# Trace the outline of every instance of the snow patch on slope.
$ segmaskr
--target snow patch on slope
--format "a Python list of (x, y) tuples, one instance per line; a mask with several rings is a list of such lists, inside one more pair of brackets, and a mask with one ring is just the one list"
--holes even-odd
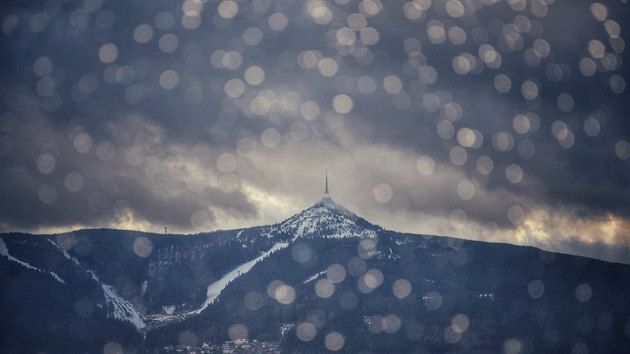
[[(146, 326), (142, 318), (131, 304), (120, 296), (117, 292), (114, 287), (106, 284), (102, 284), (102, 288), (107, 302), (111, 307), (111, 313), (115, 319), (128, 322), (134, 325), (139, 330)], [(110, 308), (108, 307), (108, 313)]]
[[(119, 295), (113, 286), (103, 283), (93, 270), (86, 270), (90, 277), (102, 288), (108, 310), (108, 315), (118, 320), (131, 323), (135, 328), (139, 330), (146, 327), (146, 325), (142, 318), (135, 309), (135, 307), (125, 299)], [(64, 257), (71, 261), (79, 267), (82, 267), (79, 261), (70, 255), (66, 250), (61, 247), (54, 241), (49, 239), (49, 242), (58, 250), (63, 253)]]
[(287, 247), (290, 244), (285, 242), (280, 242), (271, 247), (270, 249), (258, 257), (235, 268), (223, 276), (222, 278), (208, 286), (207, 291), (207, 298), (203, 305), (198, 309), (190, 313), (193, 314), (199, 314), (210, 305), (213, 304), (220, 294), (228, 285), (231, 282), (240, 276), (250, 271), (256, 264), (269, 255), (279, 250)]
[(313, 276), (304, 281), (302, 284), (307, 284), (317, 279), (322, 275), (326, 273), (326, 270), (325, 270), (323, 271), (322, 271), (313, 275)]
[(63, 284), (66, 284), (66, 282), (58, 276), (55, 272), (43, 270), (39, 268), (33, 266), (25, 262), (14, 257), (10, 254), (4, 240), (0, 239), (0, 254), (4, 256), (9, 260), (19, 264), (25, 267), (25, 268), (33, 270), (47, 274), (57, 281)]

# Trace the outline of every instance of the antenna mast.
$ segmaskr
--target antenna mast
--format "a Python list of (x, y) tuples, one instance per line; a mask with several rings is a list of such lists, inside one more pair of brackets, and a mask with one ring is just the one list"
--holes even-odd
[(325, 188), (325, 195), (328, 195), (329, 194), (328, 185), (327, 170), (326, 168)]

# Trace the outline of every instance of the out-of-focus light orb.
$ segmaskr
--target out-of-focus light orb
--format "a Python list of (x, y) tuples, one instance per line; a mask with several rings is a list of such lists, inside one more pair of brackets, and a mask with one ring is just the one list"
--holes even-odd
[(300, 113), (303, 118), (308, 121), (315, 120), (320, 114), (320, 107), (318, 103), (314, 101), (309, 100), (302, 103), (300, 107)]
[(58, 193), (56, 188), (52, 183), (46, 182), (39, 187), (38, 192), (38, 196), (40, 200), (41, 201), (45, 204), (51, 204), (55, 202), (58, 196)]
[(331, 332), (325, 336), (324, 343), (325, 341), (325, 346), (328, 350), (333, 351), (338, 351), (342, 349), (345, 344), (345, 340), (344, 338), (340, 333), (336, 332)]
[(120, 344), (113, 342), (109, 342), (104, 345), (103, 349), (103, 353), (106, 354), (123, 354), (123, 349), (120, 345)]
[(228, 173), (232, 172), (236, 169), (237, 165), (237, 161), (233, 154), (229, 153), (222, 153), (217, 159), (216, 163), (217, 169), (223, 173)]
[(339, 28), (336, 32), (336, 39), (338, 44), (346, 46), (349, 46), (354, 44), (356, 39), (356, 35), (355, 31), (350, 28), (346, 27), (341, 27), (343, 28)]
[(613, 93), (620, 94), (624, 92), (626, 84), (625, 79), (621, 76), (617, 74), (613, 74), (609, 79), (609, 84), (611, 89)]
[(460, 228), (465, 226), (468, 218), (466, 212), (463, 210), (458, 208), (450, 212), (448, 216), (449, 223), (450, 223), (452, 227), (456, 228)]
[(503, 354), (521, 354), (523, 351), (523, 345), (521, 341), (519, 339), (515, 338), (512, 338), (505, 340), (503, 344)]
[(367, 26), (367, 21), (365, 17), (359, 13), (351, 13), (347, 18), (347, 23), (350, 28), (355, 31), (359, 31)]
[(326, 25), (330, 23), (333, 18), (333, 14), (331, 10), (327, 6), (326, 2), (318, 0), (313, 0), (306, 2), (306, 11), (313, 19), (317, 24), (322, 25)]
[(359, 34), (361, 42), (365, 45), (368, 46), (372, 46), (376, 44), (380, 40), (380, 36), (379, 31), (372, 27), (367, 27), (362, 29), (361, 29)]
[(84, 132), (80, 132), (82, 133), (77, 134), (73, 140), (73, 145), (75, 149), (78, 153), (84, 154), (89, 152), (93, 146), (93, 142), (91, 136)]
[(219, 188), (225, 193), (232, 193), (236, 191), (237, 191), (240, 186), (240, 181), (239, 177), (232, 173), (226, 173), (221, 176), (219, 180)]
[(37, 167), (39, 171), (43, 174), (48, 174), (52, 173), (55, 169), (56, 165), (56, 158), (50, 153), (42, 153), (38, 158), (36, 162)]
[(158, 42), (158, 46), (161, 51), (165, 53), (171, 53), (175, 51), (177, 49), (178, 45), (178, 39), (176, 35), (171, 33), (167, 33), (160, 37), (159, 41)]
[(493, 135), (492, 140), (492, 144), (496, 151), (508, 151), (512, 149), (514, 145), (514, 139), (510, 133), (504, 132), (498, 132)]
[(99, 48), (98, 55), (101, 62), (105, 64), (113, 63), (118, 57), (119, 53), (118, 49), (116, 45), (112, 43), (106, 43)]
[(578, 342), (572, 347), (571, 354), (589, 354), (589, 350), (587, 344), (583, 342)]
[(224, 52), (221, 58), (221, 63), (224, 68), (230, 70), (234, 70), (238, 69), (241, 65), (243, 60), (242, 55), (237, 51), (226, 51), (228, 52)]
[(461, 166), (465, 164), (468, 158), (468, 155), (465, 149), (459, 146), (454, 146), (449, 152), (449, 157), (451, 162), (456, 166)]
[(348, 113), (353, 109), (353, 101), (349, 96), (344, 94), (339, 94), (341, 95), (336, 95), (333, 99), (333, 107), (336, 112), (339, 113), (343, 114)]
[(180, 345), (194, 347), (198, 345), (199, 341), (199, 340), (197, 336), (194, 332), (188, 330), (184, 330), (178, 334), (178, 341)]
[(92, 316), (93, 315), (95, 306), (93, 302), (87, 299), (79, 299), (75, 302), (74, 307), (75, 311), (78, 316), (84, 318), (88, 318)]
[(157, 29), (164, 31), (171, 29), (175, 23), (175, 16), (171, 13), (167, 11), (164, 11), (155, 16), (154, 23), (154, 24)]
[(452, 325), (445, 328), (443, 334), (444, 340), (446, 343), (453, 344), (457, 343), (461, 340), (462, 334), (454, 330)]
[(268, 128), (262, 133), (260, 138), (263, 145), (264, 146), (268, 148), (273, 148), (277, 147), (280, 143), (282, 139), (282, 137), (278, 130), (274, 128)]
[(376, 91), (377, 87), (376, 81), (371, 77), (369, 76), (362, 76), (357, 79), (357, 88), (360, 93), (364, 95), (368, 95), (372, 94)]
[(377, 202), (382, 203), (386, 203), (388, 202), (392, 199), (393, 195), (393, 190), (390, 184), (383, 182), (378, 184), (373, 188), (373, 195)]
[(66, 233), (68, 234), (61, 234), (55, 237), (56, 242), (60, 247), (66, 251), (68, 251), (74, 247), (77, 243), (77, 240), (75, 235), (71, 233)]
[(281, 304), (288, 305), (294, 302), (296, 298), (296, 293), (294, 289), (290, 286), (286, 284), (282, 284), (275, 289), (273, 297)]
[(455, 129), (453, 124), (449, 121), (445, 120), (442, 120), (437, 124), (436, 129), (437, 133), (439, 137), (445, 140), (451, 139), (454, 135), (455, 133)]
[(140, 257), (145, 258), (149, 256), (152, 252), (153, 248), (153, 243), (146, 237), (142, 236), (135, 239), (132, 247), (135, 254)]
[(534, 156), (536, 149), (534, 143), (527, 139), (523, 139), (525, 140), (520, 141), (518, 145), (517, 150), (521, 157), (528, 159), (532, 158)]
[(445, 42), (446, 36), (446, 32), (443, 25), (440, 21), (432, 20), (427, 23), (426, 29), (427, 27), (427, 34), (431, 43), (436, 44), (440, 44)]
[(511, 90), (512, 84), (511, 80), (507, 75), (503, 74), (498, 74), (497, 76), (496, 74), (494, 81), (495, 89), (500, 93), (507, 93)]
[(576, 287), (575, 294), (577, 300), (582, 303), (588, 302), (591, 298), (593, 294), (590, 285), (585, 283), (582, 283)]
[(521, 92), (524, 98), (528, 100), (533, 100), (537, 98), (539, 93), (539, 88), (537, 84), (533, 81), (527, 80), (522, 83), (521, 88)]
[(389, 75), (384, 78), (383, 82), (383, 86), (386, 92), (390, 94), (397, 94), (401, 92), (403, 87), (403, 84), (401, 80), (398, 76), (394, 75)]
[(605, 46), (601, 41), (597, 40), (590, 40), (587, 47), (588, 51), (592, 58), (596, 59), (600, 59), (604, 57), (606, 50)]
[(228, 332), (228, 336), (232, 341), (240, 339), (248, 339), (249, 333), (249, 332), (246, 326), (242, 324), (238, 323), (229, 327)]
[(525, 210), (520, 205), (516, 204), (511, 206), (510, 206), (507, 211), (507, 217), (510, 222), (514, 225), (520, 225), (523, 221), (525, 217)]
[(510, 165), (506, 167), (505, 174), (508, 181), (513, 184), (516, 184), (522, 181), (524, 174), (522, 168), (517, 164), (510, 164)]
[(347, 264), (347, 269), (349, 274), (354, 277), (358, 277), (362, 275), (366, 272), (367, 268), (365, 261), (359, 257), (354, 256), (350, 259)]
[(115, 148), (113, 143), (109, 141), (103, 141), (96, 145), (96, 156), (102, 161), (108, 161), (112, 159), (115, 155)]
[(483, 137), (479, 131), (465, 127), (458, 130), (457, 135), (457, 140), (460, 145), (466, 148), (472, 148), (476, 149), (482, 146), (483, 141)]
[(217, 9), (218, 15), (225, 19), (231, 19), (233, 18), (238, 14), (239, 8), (238, 4), (234, 1), (230, 0), (224, 0), (218, 5)]
[(398, 279), (393, 283), (392, 288), (393, 294), (399, 299), (403, 299), (407, 297), (411, 292), (412, 287), (409, 281), (405, 279)]
[(181, 23), (184, 28), (189, 30), (193, 30), (198, 28), (201, 25), (202, 19), (199, 13), (190, 13), (188, 14), (184, 14), (181, 19)]
[(416, 167), (420, 175), (427, 176), (433, 174), (435, 170), (436, 165), (434, 161), (431, 157), (425, 155), (420, 157), (419, 157), (416, 162)]
[(3, 17), (1, 25), (2, 32), (6, 35), (9, 34), (14, 31), (14, 30), (17, 26), (19, 22), (19, 18), (15, 15), (14, 14), (10, 14)]
[(600, 132), (601, 126), (598, 120), (592, 117), (589, 117), (584, 121), (583, 126), (585, 132), (588, 136), (593, 137), (597, 136)]
[(476, 190), (475, 185), (471, 182), (467, 180), (466, 180), (459, 182), (457, 186), (457, 193), (459, 197), (463, 200), (469, 200), (473, 198), (476, 192)]
[(251, 27), (249, 28), (248, 28), (243, 32), (242, 37), (245, 43), (250, 46), (257, 46), (263, 39), (263, 33), (259, 28), (255, 27)]
[(334, 59), (330, 58), (325, 58), (318, 62), (318, 68), (321, 74), (326, 77), (332, 77), (336, 75), (339, 69), (337, 62)]
[(442, 306), (443, 302), (443, 298), (441, 294), (437, 292), (430, 292), (423, 296), (423, 298), (425, 307), (430, 311), (434, 311), (438, 309)]
[(357, 246), (357, 252), (360, 258), (363, 259), (369, 259), (373, 257), (375, 255), (376, 251), (376, 243), (374, 240), (370, 239), (362, 239)]
[(595, 61), (593, 59), (584, 57), (580, 60), (579, 64), (579, 68), (582, 75), (588, 77), (592, 76), (596, 73), (597, 69), (597, 65)]
[(481, 174), (486, 176), (490, 174), (493, 170), (494, 166), (493, 160), (489, 157), (487, 155), (483, 155), (479, 157), (478, 157), (476, 161), (476, 170)]
[(309, 322), (301, 322), (296, 328), (296, 335), (300, 340), (304, 342), (308, 342), (314, 339), (317, 334), (317, 331), (314, 325)]
[(267, 22), (269, 26), (273, 31), (277, 31), (278, 32), (282, 31), (287, 27), (289, 22), (288, 18), (284, 14), (280, 12), (276, 12), (269, 17)]
[(159, 81), (160, 87), (161, 87), (166, 90), (172, 90), (176, 88), (178, 86), (179, 82), (179, 77), (178, 73), (174, 70), (169, 70), (164, 71), (160, 74)]
[(456, 26), (454, 26), (449, 28), (448, 33), (448, 38), (452, 45), (461, 45), (465, 43), (467, 39), (467, 35), (465, 30), (460, 27)]
[(235, 98), (241, 97), (245, 91), (245, 85), (242, 80), (238, 79), (229, 79), (224, 86), (224, 91), (228, 97)]
[(528, 295), (533, 299), (537, 299), (541, 297), (544, 293), (545, 287), (544, 283), (540, 280), (536, 279), (537, 280), (530, 281), (527, 287)]
[(33, 64), (33, 71), (37, 76), (41, 77), (46, 76), (51, 74), (53, 67), (53, 66), (52, 62), (50, 58), (46, 56), (42, 56), (35, 60)]
[(572, 111), (574, 106), (574, 100), (572, 96), (566, 93), (562, 93), (558, 96), (557, 101), (557, 105), (559, 109), (563, 112), (567, 113)]
[(608, 11), (605, 5), (604, 5), (600, 3), (592, 3), (590, 7), (590, 11), (597, 21), (602, 22), (606, 20), (608, 16)]
[(386, 316), (383, 319), (383, 331), (386, 333), (391, 334), (395, 333), (400, 329), (402, 325), (402, 321), (401, 320), (398, 316), (391, 314)]
[(370, 269), (363, 275), (358, 279), (357, 283), (358, 287), (361, 292), (366, 294), (371, 292), (378, 288), (382, 284), (384, 277), (381, 271), (377, 269)]
[(615, 150), (616, 154), (620, 159), (625, 160), (629, 159), (630, 157), (630, 143), (627, 142), (629, 141), (623, 140), (619, 140), (615, 145)]
[(243, 138), (238, 141), (236, 149), (237, 149), (237, 153), (241, 156), (246, 157), (251, 157), (255, 152), (257, 148), (257, 146), (256, 141), (250, 138)]
[(250, 291), (252, 292), (248, 292), (244, 298), (244, 303), (247, 308), (252, 311), (257, 311), (261, 309), (264, 305), (265, 301), (263, 295), (258, 292), (254, 291)]
[(530, 123), (529, 119), (526, 115), (520, 114), (518, 114), (513, 118), (512, 123), (515, 132), (519, 134), (527, 134), (530, 130)]
[(69, 173), (68, 173), (64, 179), (64, 185), (68, 191), (72, 192), (76, 192), (80, 190), (83, 186), (83, 179), (82, 175), (78, 172), (77, 171), (73, 171)]
[(332, 282), (327, 279), (321, 279), (316, 282), (315, 287), (315, 292), (318, 297), (325, 299), (330, 297), (334, 294), (335, 290), (335, 286)]
[(260, 95), (251, 100), (249, 105), (249, 109), (253, 114), (263, 116), (269, 113), (272, 108), (272, 103), (264, 96)]
[(496, 51), (494, 47), (488, 44), (483, 44), (479, 47), (478, 54), (479, 58), (485, 63), (488, 68), (493, 69), (497, 69), (501, 66), (502, 62), (502, 58), (500, 53)]
[(136, 42), (141, 44), (145, 44), (149, 42), (150, 42), (153, 37), (154, 33), (153, 29), (150, 25), (146, 24), (141, 24), (136, 27), (133, 33), (133, 37)]
[(265, 73), (263, 69), (261, 67), (257, 66), (252, 66), (247, 69), (246, 70), (244, 74), (245, 81), (250, 85), (254, 86), (259, 85), (264, 81), (265, 77)]
[(446, 10), (448, 15), (454, 18), (458, 18), (464, 16), (465, 12), (465, 9), (463, 4), (458, 0), (448, 0), (446, 3)]
[(327, 268), (326, 273), (327, 279), (332, 283), (341, 283), (346, 277), (346, 270), (342, 265), (338, 264), (332, 264)]
[(383, 7), (383, 6), (380, 0), (361, 0), (359, 3), (359, 9), (360, 13), (364, 15), (366, 17), (372, 17), (378, 15), (381, 11)]
[(438, 77), (438, 73), (434, 67), (427, 65), (423, 65), (418, 71), (418, 76), (422, 83), (429, 85), (433, 84), (437, 81)]
[(609, 36), (613, 39), (619, 38), (621, 33), (621, 26), (616, 21), (612, 20), (607, 20), (604, 25), (605, 28)]
[(470, 325), (470, 321), (469, 317), (464, 314), (456, 314), (451, 320), (451, 327), (455, 333), (463, 333), (467, 331)]

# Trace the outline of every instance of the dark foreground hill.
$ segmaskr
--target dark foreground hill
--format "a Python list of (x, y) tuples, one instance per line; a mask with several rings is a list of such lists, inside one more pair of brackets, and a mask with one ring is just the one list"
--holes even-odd
[(543, 251), (533, 248), (391, 232), (363, 220), (327, 198), (279, 224), (190, 236), (154, 234), (113, 230), (85, 230), (59, 235), (3, 234), (0, 239), (0, 313), (0, 352), (101, 352), (113, 342), (126, 352), (152, 352), (169, 345), (183, 344), (193, 346), (243, 338), (279, 342), (284, 353), (344, 352), (349, 353), (624, 353), (630, 348), (630, 266)]

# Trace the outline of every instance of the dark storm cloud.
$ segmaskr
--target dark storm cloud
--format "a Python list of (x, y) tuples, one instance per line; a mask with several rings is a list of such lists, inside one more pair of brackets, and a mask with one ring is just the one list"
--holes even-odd
[[(630, 107), (626, 91), (611, 93), (611, 77), (628, 78), (628, 54), (618, 44), (627, 32), (628, 7), (620, 2), (606, 3), (607, 16), (621, 26), (621, 34), (611, 34), (594, 17), (590, 1), (557, 1), (541, 10), (540, 3), (487, 5), (492, 1), (434, 1), (418, 20), (411, 20), (425, 2), (327, 2), (330, 19), (318, 25), (307, 9), (322, 2), (263, 1), (230, 3), (205, 2), (198, 27), (193, 24), (200, 4), (191, 1), (49, 3), (3, 4), (2, 35), (2, 112), (1, 170), (2, 178), (2, 229), (26, 229), (47, 226), (116, 224), (127, 217), (181, 228), (221, 226), (224, 215), (239, 220), (260, 216), (265, 205), (246, 186), (297, 201), (307, 200), (304, 187), (294, 183), (319, 172), (334, 155), (353, 162), (351, 192), (345, 196), (371, 216), (386, 210), (447, 217), (462, 210), (470, 221), (517, 228), (505, 213), (515, 203), (527, 210), (550, 208), (571, 215), (599, 220), (610, 214), (628, 218), (630, 193), (628, 159), (617, 153), (618, 142), (630, 136), (630, 124), (624, 115)], [(587, 46), (593, 39), (603, 43), (608, 57), (592, 61), (599, 66), (593, 76), (582, 75), (580, 59), (592, 57)], [(426, 154), (439, 166), (430, 176), (419, 175), (414, 160)], [(380, 183), (387, 183), (393, 191), (392, 200), (377, 204), (373, 190)], [(354, 25), (354, 48), (340, 46), (339, 28)], [(332, 100), (341, 93), (353, 99), (350, 112), (337, 113)], [(536, 61), (530, 57), (536, 39), (544, 39), (551, 50)], [(303, 120), (300, 108), (305, 101), (317, 102), (320, 114)], [(484, 63), (480, 49), (487, 43), (501, 59), (500, 64)], [(538, 85), (538, 96), (525, 100), (520, 86), (529, 79)], [(255, 65), (265, 71), (262, 83), (248, 82), (245, 71)], [(508, 92), (498, 93), (494, 78), (501, 73), (512, 81)], [(87, 133), (93, 143), (84, 153), (74, 142), (78, 134)], [(516, 132), (514, 116), (530, 114), (529, 128)], [(454, 59), (466, 54), (470, 72), (457, 74)], [(46, 152), (56, 159), (52, 172), (36, 163)], [(466, 147), (466, 128), (477, 131), (484, 140)], [(596, 134), (587, 135), (583, 124), (592, 115), (599, 127)], [(493, 168), (489, 175), (479, 173), (478, 158), (492, 161)], [(226, 152), (238, 165), (219, 168), (219, 157)], [(98, 157), (99, 143), (103, 154), (108, 141), (115, 152), (111, 160)], [(573, 102), (571, 109), (558, 103), (560, 94), (569, 94)], [(473, 196), (465, 200), (465, 180), (476, 188)], [(311, 164), (296, 172), (295, 161), (307, 158)], [(384, 161), (401, 154), (396, 162), (378, 164), (379, 148)], [(304, 51), (317, 61), (305, 69)], [(76, 178), (71, 172), (80, 174), (83, 185), (74, 193)], [(508, 147), (497, 146), (497, 140), (508, 139)], [(291, 146), (312, 146), (312, 153)], [(509, 168), (524, 175), (507, 176)], [(257, 154), (243, 152), (250, 144)], [(448, 110), (460, 106), (461, 116)], [(455, 153), (466, 151), (464, 162)], [(199, 224), (199, 214), (210, 222)], [(57, 193), (51, 202), (51, 184)], [(226, 83), (239, 79), (231, 89)]]

